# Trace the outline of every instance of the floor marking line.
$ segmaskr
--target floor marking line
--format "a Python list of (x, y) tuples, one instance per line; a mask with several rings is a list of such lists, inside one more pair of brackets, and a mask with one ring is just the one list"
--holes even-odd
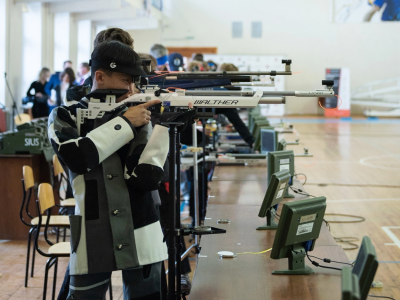
[(383, 245), (390, 246), (394, 246), (397, 244), (391, 243), (386, 243)]
[(400, 228), (400, 226), (384, 226), (382, 227), (381, 227), (384, 232), (391, 238), (395, 245), (399, 247), (400, 249), (400, 239), (389, 229)]

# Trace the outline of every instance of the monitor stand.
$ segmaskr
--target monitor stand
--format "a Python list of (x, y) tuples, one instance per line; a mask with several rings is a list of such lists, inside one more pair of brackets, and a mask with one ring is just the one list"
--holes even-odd
[(278, 226), (278, 224), (273, 221), (274, 217), (271, 212), (271, 208), (267, 210), (266, 217), (267, 221), (266, 225), (255, 228), (258, 230), (276, 230)]
[(295, 198), (295, 195), (289, 193), (289, 189), (291, 185), (292, 187), (293, 183), (292, 184), (293, 177), (291, 177), (291, 181), (289, 183), (284, 195), (284, 198)]
[(313, 274), (314, 270), (310, 267), (305, 265), (305, 258), (306, 254), (305, 249), (301, 244), (297, 244), (292, 247), (291, 251), (289, 251), (288, 256), (288, 269), (284, 270), (276, 270), (272, 272), (272, 274), (277, 275), (306, 275)]

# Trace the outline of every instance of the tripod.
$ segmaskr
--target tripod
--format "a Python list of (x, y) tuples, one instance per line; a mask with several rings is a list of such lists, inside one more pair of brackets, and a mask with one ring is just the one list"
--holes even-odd
[[(169, 243), (168, 246), (168, 300), (175, 300), (186, 299), (186, 295), (182, 294), (180, 278), (181, 276), (181, 259), (187, 255), (191, 249), (195, 248), (198, 255), (201, 249), (198, 242), (198, 235), (225, 233), (226, 230), (211, 227), (211, 230), (203, 231), (193, 228), (181, 229), (180, 212), (180, 203), (176, 200), (176, 196), (180, 190), (180, 176), (177, 176), (177, 171), (180, 171), (180, 134), (177, 129), (178, 126), (184, 125), (184, 123), (174, 122), (163, 123), (169, 126), (169, 146), (170, 150), (169, 163), (169, 213), (168, 228), (166, 232)], [(195, 244), (190, 247), (181, 255), (182, 246), (180, 236), (195, 234)], [(197, 153), (194, 154), (195, 180), (195, 223), (197, 226), (198, 218), (198, 201), (197, 192), (198, 188), (196, 187), (197, 179)], [(197, 113), (195, 118), (207, 118), (211, 116), (206, 113)], [(193, 123), (194, 138), (196, 141), (196, 127)], [(175, 278), (178, 278), (175, 288)], [(203, 156), (203, 161), (206, 159)]]
[(15, 130), (15, 111), (21, 122), (21, 116), (19, 116), (19, 114), (16, 102), (10, 88), (7, 78), (7, 74), (5, 71), (4, 75), (5, 81), (9, 92), (12, 100), (13, 101), (12, 110), (12, 126), (12, 130)]

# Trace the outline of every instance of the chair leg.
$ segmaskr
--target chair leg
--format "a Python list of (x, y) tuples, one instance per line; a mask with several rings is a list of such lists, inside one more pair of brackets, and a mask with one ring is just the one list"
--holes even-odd
[(57, 275), (58, 263), (58, 259), (56, 256), (55, 261), (54, 272), (53, 285), (52, 296), (52, 300), (55, 300), (55, 295), (56, 287)]
[(56, 242), (57, 243), (59, 243), (59, 239), (60, 227), (57, 227)]
[[(31, 273), (31, 277), (33, 277), (34, 271), (35, 259), (35, 255), (36, 251), (37, 250), (33, 249), (32, 254), (32, 258)], [(34, 240), (36, 237), (35, 235), (40, 233), (36, 231), (38, 230), (34, 230), (33, 232), (34, 236)]]
[(64, 243), (66, 240), (66, 235), (67, 229), (68, 228), (64, 227), (63, 241)]
[[(32, 234), (35, 229), (33, 228), (31, 228), (28, 235), (27, 252), (26, 264), (25, 281), (25, 287), (27, 287), (29, 275), (29, 266), (30, 256), (31, 240)], [(35, 249), (31, 250), (34, 251), (35, 251)]]
[(110, 300), (113, 300), (112, 287), (112, 281), (110, 276), (109, 289), (109, 296)]
[(44, 284), (43, 293), (43, 300), (46, 300), (47, 289), (48, 277), (48, 272), (51, 267), (52, 264), (50, 263), (53, 261), (54, 257), (50, 257), (47, 261), (46, 263), (45, 270)]

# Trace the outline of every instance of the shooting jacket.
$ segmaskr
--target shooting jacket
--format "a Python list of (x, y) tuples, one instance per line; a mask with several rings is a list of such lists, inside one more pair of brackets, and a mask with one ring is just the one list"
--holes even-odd
[(79, 103), (69, 106), (60, 106), (54, 109), (49, 117), (48, 130), (50, 142), (64, 167), (68, 170), (70, 181), (76, 201), (75, 216), (70, 216), (71, 226), (71, 245), (70, 268), (71, 275), (88, 274), (125, 269), (154, 263), (167, 259), (167, 251), (151, 191), (157, 190), (163, 174), (163, 167), (168, 151), (168, 128), (158, 125), (152, 130), (150, 123), (137, 131), (123, 115), (126, 108), (105, 115), (102, 119), (90, 120), (81, 126), (81, 136), (78, 136), (75, 122), (76, 108), (87, 108), (88, 99), (83, 98)]

